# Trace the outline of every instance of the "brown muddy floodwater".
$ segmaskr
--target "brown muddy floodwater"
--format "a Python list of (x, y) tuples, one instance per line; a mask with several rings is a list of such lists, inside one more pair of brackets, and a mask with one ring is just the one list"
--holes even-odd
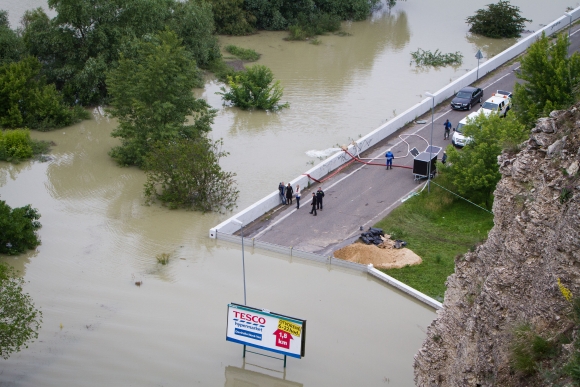
[[(225, 386), (259, 385), (264, 386), (412, 386), (412, 360), (424, 337), (426, 328), (435, 316), (433, 310), (364, 275), (262, 251), (245, 250), (249, 305), (309, 320), (305, 359), (290, 359), (284, 375), (281, 362), (249, 354), (244, 364), (241, 346), (225, 342), (226, 307), (229, 302), (243, 302), (241, 247), (208, 239), (206, 230), (229, 216), (169, 210), (158, 206), (144, 206), (142, 197), (143, 173), (135, 168), (118, 168), (106, 154), (117, 141), (108, 136), (115, 125), (96, 110), (92, 119), (51, 133), (32, 133), (37, 138), (56, 142), (49, 162), (0, 163), (0, 196), (13, 208), (30, 203), (42, 213), (41, 247), (20, 257), (0, 257), (22, 271), (27, 282), (26, 290), (45, 314), (39, 340), (0, 364), (0, 386), (178, 386), (182, 385)], [(389, 12), (378, 12), (370, 21), (343, 24), (348, 37), (322, 36), (320, 45), (283, 41), (284, 33), (261, 33), (249, 37), (221, 38), (221, 44), (232, 43), (261, 52), (260, 63), (269, 66), (285, 88), (284, 100), (292, 106), (280, 113), (248, 112), (221, 106), (218, 83), (208, 77), (205, 89), (195, 91), (219, 110), (211, 136), (223, 139), (230, 156), (222, 162), (225, 169), (238, 173), (241, 209), (276, 189), (279, 182), (293, 179), (329, 153), (329, 149), (363, 135), (420, 100), (425, 91), (435, 91), (477, 64), (474, 54), (480, 47), (487, 58), (510, 46), (515, 40), (495, 41), (468, 36), (464, 19), (490, 1), (424, 1), (406, 0)], [(418, 48), (464, 53), (464, 64), (457, 68), (419, 70), (409, 64), (411, 52)], [(546, 8), (543, 2), (517, 1), (525, 17), (534, 19), (528, 28), (534, 30), (563, 14), (567, 6), (576, 7), (577, 1), (554, 0)], [(13, 28), (25, 9), (46, 5), (41, 1), (1, 1), (0, 9), (8, 9)], [(154, 256), (161, 253), (172, 253), (168, 266), (158, 265)]]

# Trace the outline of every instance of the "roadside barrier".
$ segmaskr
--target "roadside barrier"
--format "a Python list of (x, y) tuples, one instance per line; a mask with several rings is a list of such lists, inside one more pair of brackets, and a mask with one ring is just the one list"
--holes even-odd
[[(289, 247), (281, 246), (245, 237), (244, 240), (244, 246), (252, 247), (283, 254), (298, 258), (314, 261), (332, 266), (344, 268), (360, 272), (365, 272), (383, 282), (399, 290), (436, 309), (442, 309), (441, 303), (428, 296), (374, 268), (372, 264), (366, 265), (347, 261), (330, 256), (326, 256)], [(216, 232), (216, 239), (242, 245), (242, 240), (241, 236)]]
[[(361, 138), (347, 148), (348, 153), (357, 154), (366, 150), (388, 137), (404, 126), (430, 110), (433, 103), (430, 97), (421, 101), (365, 136)], [(509, 48), (479, 65), (479, 79), (522, 53), (545, 32), (548, 36), (568, 27), (571, 19), (567, 16), (563, 16), (519, 41)], [(218, 232), (232, 234), (240, 229), (240, 225), (232, 221), (236, 219), (247, 225), (277, 207), (280, 203), (279, 194), (277, 190), (241, 211), (235, 215), (209, 230), (209, 238), (216, 238)], [(355, 160), (344, 151), (336, 153), (304, 173), (290, 182), (293, 187), (298, 184), (305, 189), (310, 182), (319, 182), (327, 179), (329, 174), (335, 175)], [(452, 96), (463, 87), (470, 85), (477, 81), (477, 67), (433, 94), (435, 106)], [(569, 12), (572, 16), (572, 22), (580, 18), (580, 7)]]

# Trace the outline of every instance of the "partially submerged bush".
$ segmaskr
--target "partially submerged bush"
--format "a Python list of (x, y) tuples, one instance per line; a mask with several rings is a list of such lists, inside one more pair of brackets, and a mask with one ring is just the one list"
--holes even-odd
[(510, 38), (519, 37), (525, 26), (525, 22), (533, 22), (521, 16), (519, 7), (513, 6), (507, 0), (501, 0), (496, 4), (489, 4), (487, 9), (481, 9), (477, 10), (475, 15), (468, 17), (466, 23), (470, 25), (470, 32), (492, 38)]
[(416, 52), (411, 52), (411, 55), (417, 66), (431, 66), (436, 67), (452, 65), (460, 65), (462, 62), (463, 55), (459, 52), (443, 54), (444, 53), (440, 53), (438, 49), (433, 53), (430, 51), (426, 51), (419, 48)]
[(17, 255), (29, 249), (33, 249), (40, 245), (40, 240), (35, 232), (42, 227), (39, 221), (40, 215), (37, 210), (28, 205), (18, 208), (13, 209), (7, 205), (5, 201), (0, 200), (0, 254)]
[(225, 50), (229, 53), (236, 56), (241, 59), (247, 61), (256, 61), (260, 58), (261, 54), (257, 53), (255, 50), (251, 49), (246, 49), (233, 45), (229, 45), (225, 47)]
[(255, 65), (250, 67), (244, 72), (240, 72), (233, 76), (228, 76), (228, 85), (230, 89), (228, 92), (223, 86), (220, 92), (215, 93), (222, 95), (224, 100), (232, 103), (233, 105), (245, 110), (254, 108), (266, 110), (277, 110), (289, 106), (287, 103), (283, 104), (278, 104), (283, 94), (283, 89), (279, 81), (273, 82), (273, 73), (268, 67), (261, 65)]

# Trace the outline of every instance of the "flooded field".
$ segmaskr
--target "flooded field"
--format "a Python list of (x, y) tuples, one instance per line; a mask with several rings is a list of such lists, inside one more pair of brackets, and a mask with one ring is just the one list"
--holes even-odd
[[(56, 142), (49, 162), (0, 163), (0, 196), (13, 207), (31, 204), (42, 214), (41, 245), (36, 251), (17, 257), (1, 257), (21, 271), (28, 283), (26, 288), (45, 315), (38, 342), (0, 364), (0, 386), (157, 385), (239, 386), (248, 383), (270, 386), (353, 386), (412, 386), (412, 359), (435, 312), (364, 275), (260, 251), (245, 250), (249, 305), (309, 320), (305, 359), (290, 359), (284, 375), (280, 361), (249, 355), (243, 363), (241, 346), (225, 342), (226, 303), (243, 301), (240, 247), (207, 239), (207, 230), (229, 215), (202, 214), (143, 205), (142, 188), (145, 178), (141, 170), (117, 167), (106, 153), (117, 141), (109, 136), (116, 123), (96, 111), (91, 120), (49, 133), (33, 133), (34, 137)], [(370, 21), (343, 24), (350, 36), (322, 36), (320, 45), (282, 40), (286, 33), (268, 32), (246, 37), (222, 37), (221, 41), (257, 50), (285, 88), (284, 99), (291, 107), (279, 113), (245, 112), (222, 106), (217, 92), (221, 86), (208, 76), (205, 89), (195, 91), (219, 110), (212, 132), (214, 138), (222, 137), (231, 155), (222, 162), (225, 169), (238, 173), (241, 209), (276, 189), (279, 181), (289, 181), (311, 167), (326, 150), (361, 136), (421, 99), (425, 91), (435, 91), (477, 64), (474, 54), (479, 47), (488, 58), (515, 42), (471, 38), (466, 32), (465, 18), (488, 1), (462, 2), (456, 0), (429, 2), (406, 0), (389, 12), (378, 12)], [(418, 48), (464, 53), (464, 64), (458, 68), (419, 70), (409, 64), (411, 52)], [(522, 1), (511, 2), (521, 7), (524, 16), (532, 19), (531, 31), (561, 15), (567, 7), (579, 4), (556, 0), (546, 10), (540, 2), (532, 4)], [(26, 9), (45, 4), (41, 2), (2, 2), (0, 8), (9, 10), (13, 24)], [(157, 264), (156, 254), (171, 253), (169, 265)]]

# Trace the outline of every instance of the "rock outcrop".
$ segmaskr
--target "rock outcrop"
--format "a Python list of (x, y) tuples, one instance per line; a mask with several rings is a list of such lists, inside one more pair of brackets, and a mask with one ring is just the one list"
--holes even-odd
[(494, 225), (485, 243), (456, 260), (455, 273), (448, 278), (444, 306), (427, 331), (427, 337), (414, 362), (416, 386), (521, 386), (538, 385), (538, 380), (528, 377), (524, 378), (510, 367), (510, 345), (513, 341), (514, 329), (519, 324), (531, 324), (537, 331), (553, 334), (570, 328), (571, 304), (564, 297), (558, 285), (558, 280), (576, 296), (580, 296), (580, 179), (578, 175), (580, 156), (580, 108), (578, 104), (570, 110), (552, 112), (549, 117), (540, 119), (528, 140), (517, 155), (505, 153), (498, 157), (502, 178), (496, 189), (493, 209)]

